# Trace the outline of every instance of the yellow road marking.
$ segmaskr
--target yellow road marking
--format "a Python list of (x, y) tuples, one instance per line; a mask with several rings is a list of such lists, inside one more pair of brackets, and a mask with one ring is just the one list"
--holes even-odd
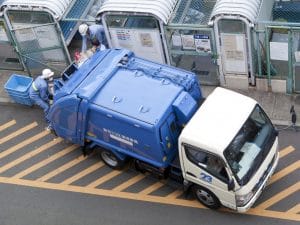
[(175, 191), (171, 193), (164, 197), (169, 198), (175, 198), (175, 199), (184, 193), (183, 192), (182, 190), (175, 190)]
[(4, 137), (0, 139), (0, 144), (2, 144), (18, 136), (35, 127), (38, 125), (35, 121), (34, 123), (32, 123), (12, 133), (11, 134)]
[(129, 187), (130, 186), (136, 183), (145, 178), (145, 175), (139, 174), (137, 175), (123, 183), (113, 189), (115, 191), (122, 191)]
[(255, 208), (259, 209), (266, 209), (271, 206), (285, 198), (295, 192), (296, 192), (300, 190), (300, 181), (295, 184), (291, 186), (283, 191), (275, 195), (269, 199), (262, 203)]
[(39, 181), (44, 181), (48, 180), (53, 177), (66, 170), (78, 164), (86, 159), (87, 158), (81, 155), (80, 157), (76, 158), (73, 160), (52, 171), (37, 179)]
[(113, 170), (113, 171), (105, 175), (94, 181), (85, 187), (91, 188), (95, 188), (103, 183), (122, 173), (124, 171), (117, 170)]
[(287, 211), (287, 213), (293, 213), (298, 214), (300, 211), (300, 204), (298, 204), (296, 205)]
[(1, 167), (0, 168), (0, 173), (1, 173), (13, 167), (30, 158), (31, 158), (36, 155), (46, 150), (62, 141), (62, 139), (58, 138), (53, 140), (52, 141), (47, 143), (36, 149), (11, 162)]
[(300, 160), (299, 160), (285, 168), (280, 171), (276, 173), (272, 176), (270, 181), (269, 184), (271, 184), (286, 176), (292, 172), (300, 168)]
[(0, 126), (0, 132), (16, 124), (16, 121), (14, 120), (12, 120)]
[(251, 208), (246, 214), (250, 215), (261, 216), (265, 217), (281, 219), (286, 220), (300, 221), (300, 215), (298, 214), (283, 212), (267, 210), (263, 210), (255, 208)]
[[(50, 183), (35, 181), (20, 179), (11, 178), (5, 177), (0, 177), (0, 183), (12, 184), (16, 185), (47, 189), (54, 190), (73, 192), (89, 194), (110, 197), (141, 201), (151, 202), (170, 205), (175, 205), (187, 207), (207, 209), (197, 201), (194, 201), (182, 199), (171, 199), (163, 197), (157, 196), (140, 194), (108, 190), (91, 188), (78, 186), (68, 185)], [(248, 215), (261, 216), (271, 218), (275, 218), (279, 219), (295, 221), (300, 221), (300, 215), (294, 213), (280, 212), (268, 210), (263, 210), (255, 208), (251, 208), (248, 212), (244, 213)], [(228, 210), (229, 213), (234, 213), (234, 211)]]
[(10, 154), (17, 151), (22, 148), (40, 139), (49, 134), (49, 132), (48, 131), (44, 131), (32, 137), (27, 139), (16, 145), (0, 153), (0, 159), (5, 157)]
[(157, 182), (152, 185), (146, 188), (140, 192), (138, 193), (140, 194), (147, 195), (160, 188), (166, 184), (165, 182)]
[(40, 168), (61, 157), (62, 157), (67, 154), (78, 148), (78, 146), (76, 145), (72, 145), (59, 152), (36, 164), (31, 167), (30, 167), (25, 170), (24, 170), (13, 176), (15, 178), (19, 178), (23, 177)]
[(70, 185), (50, 183), (34, 181), (21, 179), (2, 177), (0, 177), (0, 183), (14, 184), (23, 186), (36, 187), (46, 189), (66, 191), (73, 192), (83, 193), (111, 197), (142, 201), (153, 202), (165, 204), (169, 204), (176, 205), (191, 207), (200, 208), (205, 208), (199, 202), (181, 199), (175, 199), (172, 201), (166, 198), (158, 196), (144, 195), (133, 193), (125, 192), (121, 192), (109, 190), (85, 187)]
[(292, 146), (289, 146), (279, 151), (279, 157), (282, 158), (294, 151), (296, 149)]
[(65, 184), (66, 185), (70, 184), (91, 173), (104, 166), (104, 163), (102, 162), (96, 162), (96, 163), (82, 171), (67, 179), (62, 182), (61, 183), (61, 184)]

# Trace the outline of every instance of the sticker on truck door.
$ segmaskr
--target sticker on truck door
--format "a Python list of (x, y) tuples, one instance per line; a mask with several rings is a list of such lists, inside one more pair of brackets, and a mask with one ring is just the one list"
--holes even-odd
[(210, 183), (212, 183), (212, 177), (202, 172), (201, 171), (200, 176), (199, 178), (204, 181)]

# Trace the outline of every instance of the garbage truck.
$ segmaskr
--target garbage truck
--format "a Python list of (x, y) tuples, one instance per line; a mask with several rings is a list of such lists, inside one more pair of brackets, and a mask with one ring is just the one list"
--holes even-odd
[(198, 200), (207, 207), (216, 209), (222, 206), (241, 212), (247, 211), (254, 203), (261, 193), (275, 169), (279, 159), (278, 148), (278, 132), (262, 108), (254, 99), (224, 88), (218, 87), (207, 97), (203, 97), (199, 83), (194, 73), (177, 68), (152, 62), (135, 56), (133, 52), (123, 49), (110, 49), (96, 53), (79, 67), (74, 64), (70, 65), (55, 82), (55, 95), (48, 116), (54, 131), (57, 135), (81, 146), (97, 149), (104, 163), (114, 169), (121, 169), (129, 159), (137, 169), (155, 174), (161, 177), (170, 177), (182, 182), (184, 190), (193, 192)]

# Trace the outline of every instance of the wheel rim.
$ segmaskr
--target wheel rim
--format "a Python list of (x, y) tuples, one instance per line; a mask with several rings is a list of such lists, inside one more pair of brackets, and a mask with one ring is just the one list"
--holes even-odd
[(215, 204), (215, 201), (212, 195), (209, 193), (203, 190), (199, 189), (196, 192), (196, 194), (200, 201), (207, 205), (211, 206)]
[(103, 160), (109, 165), (113, 167), (116, 167), (118, 164), (118, 162), (115, 156), (111, 153), (105, 151), (104, 150), (101, 154)]

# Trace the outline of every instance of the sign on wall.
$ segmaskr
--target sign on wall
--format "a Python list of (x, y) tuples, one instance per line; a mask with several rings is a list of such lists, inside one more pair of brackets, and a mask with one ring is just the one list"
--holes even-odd
[(246, 49), (246, 45), (245, 34), (233, 34), (221, 33), (222, 53), (222, 63), (225, 74), (227, 73), (236, 74), (247, 74), (247, 64)]
[(211, 45), (210, 40), (208, 35), (195, 34), (194, 36), (196, 51), (199, 52), (205, 52), (210, 53), (211, 51)]
[(273, 61), (274, 60), (288, 61), (288, 43), (282, 42), (270, 42), (270, 57)]
[(133, 29), (113, 28), (109, 28), (109, 33), (110, 31), (111, 37), (112, 47), (121, 48), (125, 48), (130, 50), (134, 52), (137, 56), (151, 60), (160, 63), (165, 63), (164, 53), (162, 46), (162, 41), (160, 37), (159, 29)]

